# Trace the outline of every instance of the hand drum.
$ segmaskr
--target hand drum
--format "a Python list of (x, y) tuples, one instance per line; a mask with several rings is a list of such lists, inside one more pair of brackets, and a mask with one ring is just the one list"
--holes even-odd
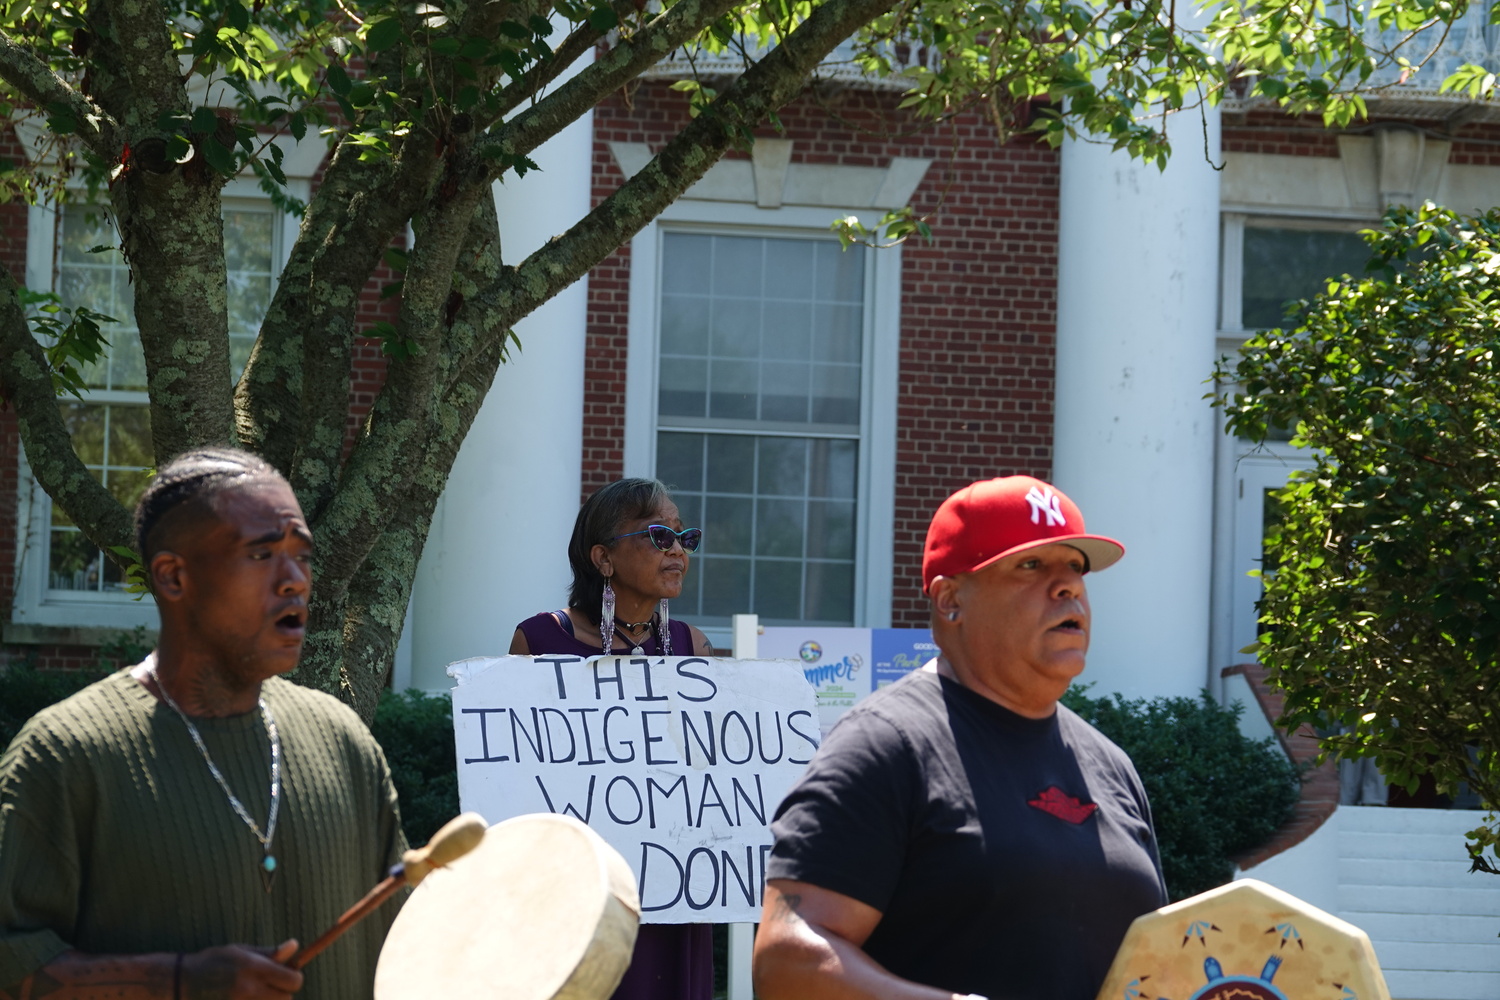
[(639, 901), (634, 876), (623, 858), (583, 823), (564, 815), (538, 814), (519, 817), (490, 827), (478, 847), (449, 866), (432, 871), (406, 901), (382, 949), (376, 971), (375, 1000), (608, 1000), (629, 964), (639, 923)]
[(1130, 925), (1097, 1000), (1391, 1000), (1368, 936), (1358, 928), (1265, 883), (1246, 878), (1141, 916)]

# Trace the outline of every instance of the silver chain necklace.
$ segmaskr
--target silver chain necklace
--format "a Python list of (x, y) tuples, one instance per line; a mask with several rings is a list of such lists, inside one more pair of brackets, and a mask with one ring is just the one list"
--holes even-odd
[(278, 861), (272, 852), (272, 842), (275, 834), (279, 809), (281, 746), (274, 718), (264, 699), (259, 697), (258, 703), (270, 744), (271, 753), (269, 814), (264, 833), (235, 795), (213, 760), (197, 728), (167, 692), (159, 677), (154, 662), (148, 670), (163, 701), (181, 718), (213, 777), (225, 794), (234, 810), (264, 848), (264, 857), (259, 868), (265, 890), (268, 894), (272, 889)]

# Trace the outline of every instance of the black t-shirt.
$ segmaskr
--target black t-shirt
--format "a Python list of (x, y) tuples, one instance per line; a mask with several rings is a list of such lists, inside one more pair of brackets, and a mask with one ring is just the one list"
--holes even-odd
[(1029, 720), (935, 673), (919, 671), (874, 694), (842, 718), (779, 809), (772, 825), (775, 842), (766, 877), (799, 880), (854, 897), (884, 914), (863, 948), (889, 971), (915, 982), (999, 1000), (1094, 1000), (1125, 931), (1135, 917), (1166, 902), (1146, 795), (1126, 754), (1064, 706), (1049, 720)]

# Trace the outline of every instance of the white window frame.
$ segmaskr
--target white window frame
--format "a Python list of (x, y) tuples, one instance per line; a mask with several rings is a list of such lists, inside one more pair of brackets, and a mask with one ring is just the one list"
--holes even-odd
[[(859, 627), (889, 627), (893, 572), (895, 463), (900, 326), (901, 250), (899, 246), (866, 252), (864, 331), (856, 507), (854, 624)], [(631, 240), (631, 258), (623, 463), (625, 476), (653, 476), (656, 464), (661, 246), (664, 232), (765, 237), (832, 237), (829, 227), (834, 218), (853, 215), (872, 230), (883, 211), (869, 208), (781, 207), (767, 210), (749, 204), (680, 200)], [(730, 628), (704, 630), (717, 647), (729, 648)]]
[[(128, 593), (77, 592), (54, 591), (48, 588), (48, 556), (50, 543), (51, 499), (39, 485), (21, 447), (17, 492), (16, 555), (11, 622), (33, 625), (67, 627), (96, 627), (125, 630), (141, 626), (155, 630), (159, 621), (154, 601), (147, 595), (139, 599)], [(53, 289), (56, 285), (57, 206), (49, 203), (30, 206), (28, 216), (26, 283), (30, 289)], [(310, 177), (320, 162), (323, 154), (305, 142), (293, 148), (288, 141), (289, 154), (283, 165), (290, 168), (287, 193), (305, 202), (310, 197)], [(270, 201), (254, 180), (239, 176), (227, 182), (222, 195), (225, 206), (271, 206)], [(273, 272), (279, 274), (297, 237), (300, 219), (280, 212), (281, 225), (273, 230)], [(85, 401), (103, 404), (148, 405), (146, 392), (98, 390), (85, 393)]]
[(1357, 232), (1380, 224), (1379, 218), (1353, 219), (1346, 217), (1324, 217), (1290, 216), (1273, 213), (1223, 212), (1222, 217), (1219, 346), (1220, 353), (1234, 354), (1248, 337), (1260, 331), (1244, 327), (1242, 308), (1243, 293), (1244, 229), (1249, 228), (1267, 228)]
[[(1220, 432), (1216, 444), (1215, 529), (1211, 637), (1215, 684), (1219, 668), (1257, 660), (1254, 655), (1239, 652), (1255, 640), (1257, 621), (1254, 605), (1262, 591), (1260, 579), (1245, 575), (1260, 562), (1264, 488), (1287, 482), (1293, 472), (1314, 466), (1314, 458), (1308, 451), (1274, 440), (1260, 445), (1228, 435), (1222, 411), (1219, 416)], [(1233, 359), (1246, 340), (1259, 331), (1243, 327), (1243, 230), (1251, 227), (1355, 231), (1379, 224), (1379, 219), (1338, 216), (1287, 215), (1279, 211), (1239, 211), (1222, 212), (1220, 328), (1217, 341), (1218, 355)]]

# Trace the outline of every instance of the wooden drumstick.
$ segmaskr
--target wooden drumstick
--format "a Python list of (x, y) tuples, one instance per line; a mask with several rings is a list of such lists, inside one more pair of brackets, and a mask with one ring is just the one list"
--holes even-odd
[(487, 828), (485, 821), (479, 814), (470, 812), (455, 817), (438, 830), (426, 846), (406, 851), (400, 863), (392, 867), (391, 874), (351, 907), (316, 941), (294, 954), (286, 963), (292, 969), (301, 969), (351, 927), (379, 906), (402, 886), (416, 887), (434, 868), (443, 867), (472, 850), (481, 842)]

